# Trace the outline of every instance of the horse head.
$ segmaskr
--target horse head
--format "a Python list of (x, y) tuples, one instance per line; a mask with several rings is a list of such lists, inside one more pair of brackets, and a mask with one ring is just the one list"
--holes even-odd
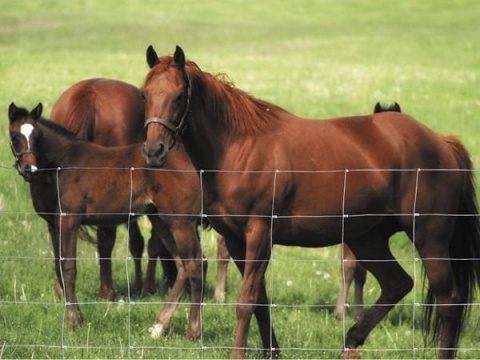
[(9, 126), (10, 146), (15, 159), (15, 166), (26, 182), (31, 181), (31, 180), (35, 172), (38, 170), (37, 161), (35, 154), (35, 141), (38, 135), (37, 124), (38, 119), (40, 119), (43, 110), (43, 106), (40, 102), (33, 110), (29, 112), (24, 108), (19, 108), (12, 102), (9, 107), (8, 111), (9, 121)]
[(171, 148), (181, 141), (181, 137), (186, 125), (186, 118), (190, 110), (191, 83), (185, 67), (186, 63), (184, 51), (178, 45), (172, 57), (159, 58), (151, 45), (147, 50), (147, 62), (151, 70), (147, 76), (143, 90), (146, 103), (146, 119), (145, 126), (147, 134), (143, 149), (143, 154), (149, 166), (156, 167), (162, 167), (165, 163), (167, 154)]

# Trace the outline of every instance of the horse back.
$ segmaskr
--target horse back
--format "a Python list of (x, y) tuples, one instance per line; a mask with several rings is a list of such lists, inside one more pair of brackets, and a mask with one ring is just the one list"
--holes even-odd
[(87, 79), (72, 86), (61, 95), (53, 107), (51, 114), (51, 119), (73, 132), (80, 138), (106, 146), (122, 146), (141, 142), (144, 138), (144, 105), (140, 90), (134, 86), (121, 81), (108, 79)]

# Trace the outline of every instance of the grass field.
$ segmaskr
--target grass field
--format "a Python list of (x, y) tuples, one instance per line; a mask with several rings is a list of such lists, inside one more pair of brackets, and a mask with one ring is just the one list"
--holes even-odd
[[(235, 306), (240, 278), (233, 265), (228, 275), (228, 292), (225, 304), (216, 304), (212, 301), (215, 273), (215, 235), (209, 232), (202, 232), (204, 251), (210, 260), (201, 339), (193, 342), (185, 339), (188, 306), (179, 307), (167, 336), (159, 340), (152, 340), (147, 332), (166, 296), (163, 287), (153, 296), (131, 297), (127, 290), (134, 271), (127, 249), (125, 230), (121, 228), (114, 256), (114, 279), (119, 296), (116, 302), (98, 302), (98, 267), (94, 245), (83, 242), (79, 243), (77, 289), (85, 322), (73, 331), (63, 328), (64, 304), (54, 294), (53, 255), (45, 223), (33, 211), (27, 186), (12, 167), (13, 158), (8, 145), (7, 108), (11, 102), (30, 108), (42, 101), (47, 116), (59, 95), (71, 84), (90, 77), (117, 78), (140, 86), (147, 72), (145, 49), (152, 43), (159, 54), (172, 53), (177, 44), (205, 71), (226, 73), (238, 87), (305, 117), (321, 118), (370, 113), (376, 101), (401, 103), (402, 109), (439, 133), (456, 133), (470, 151), (476, 167), (480, 167), (480, 49), (480, 2), (472, 0), (438, 1), (309, 0), (248, 2), (231, 0), (221, 2), (185, 0), (177, 1), (77, 0), (66, 2), (50, 0), (26, 1), (0, 1), (0, 110), (4, 111), (4, 131), (0, 132), (0, 268), (0, 358), (229, 358), (235, 331)], [(339, 280), (338, 248), (307, 249), (276, 247), (267, 275), (267, 288), (273, 302), (272, 316), (284, 358), (338, 358), (345, 332), (354, 321), (339, 322), (333, 315)], [(416, 288), (372, 333), (362, 348), (364, 358), (435, 358), (438, 349), (424, 348), (419, 318), (422, 287), (420, 265), (412, 259), (411, 245), (401, 234), (390, 241), (402, 264), (416, 279)], [(480, 305), (472, 305), (472, 317), (461, 340), (458, 358), (480, 358)], [(249, 357), (261, 357), (260, 342), (256, 325), (252, 321)], [(370, 277), (367, 283), (366, 303), (371, 305), (379, 294), (377, 285)]]

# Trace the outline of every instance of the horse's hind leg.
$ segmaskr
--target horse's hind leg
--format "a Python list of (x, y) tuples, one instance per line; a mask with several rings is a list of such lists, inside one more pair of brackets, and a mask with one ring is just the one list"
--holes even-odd
[(341, 276), (340, 284), (335, 313), (336, 317), (341, 320), (346, 316), (346, 303), (350, 287), (353, 281), (355, 281), (355, 304), (354, 313), (356, 318), (359, 319), (363, 313), (363, 289), (366, 277), (366, 271), (357, 261), (355, 256), (346, 244), (341, 244), (340, 252), (340, 256), (342, 260), (340, 268)]
[(226, 246), (225, 239), (222, 235), (218, 235), (217, 244), (217, 279), (214, 297), (215, 302), (223, 303), (225, 299), (226, 289), (226, 281), (228, 265), (230, 255)]
[[(438, 306), (431, 310), (430, 314), (437, 310), (439, 328), (433, 330), (438, 331), (438, 334), (434, 333), (433, 338), (439, 335), (440, 345), (439, 358), (449, 359), (455, 357), (458, 344), (458, 339), (461, 326), (460, 327), (464, 305), (460, 304), (467, 301), (467, 299), (463, 299), (459, 292), (455, 279), (450, 258), (449, 244), (446, 241), (442, 243), (438, 242), (433, 242), (428, 246), (421, 246), (423, 236), (421, 232), (417, 232), (416, 237), (417, 241), (416, 246), (420, 256), (423, 260), (426, 276), (429, 282), (428, 301), (433, 302), (435, 296), (435, 304)], [(438, 235), (437, 239), (444, 238), (442, 233)], [(431, 239), (435, 238), (432, 233), (427, 237)], [(427, 331), (432, 329), (427, 327)]]
[(354, 312), (355, 317), (358, 321), (363, 315), (363, 293), (366, 280), (367, 273), (365, 268), (357, 261), (356, 265), (354, 277), (355, 286), (354, 295), (354, 301), (355, 305)]
[(384, 228), (379, 227), (348, 244), (358, 259), (362, 260), (362, 264), (366, 269), (372, 273), (377, 280), (381, 288), (381, 293), (375, 305), (368, 309), (360, 320), (348, 330), (345, 340), (342, 358), (358, 358), (359, 355), (356, 349), (364, 343), (368, 335), (373, 329), (386, 315), (413, 287), (413, 282), (411, 278), (398, 263), (393, 256), (389, 248), (388, 240), (392, 232)]
[(162, 239), (153, 231), (148, 243), (148, 260), (147, 269), (143, 286), (143, 292), (153, 294), (156, 290), (156, 274), (157, 260), (160, 259), (163, 271), (163, 281), (170, 288), (174, 286), (177, 274), (177, 266), (171, 254), (166, 247)]
[(103, 300), (112, 300), (116, 297), (113, 288), (112, 271), (111, 258), (116, 236), (116, 227), (110, 227), (100, 226), (97, 230), (97, 247), (99, 256), (100, 276), (100, 284), (99, 297)]

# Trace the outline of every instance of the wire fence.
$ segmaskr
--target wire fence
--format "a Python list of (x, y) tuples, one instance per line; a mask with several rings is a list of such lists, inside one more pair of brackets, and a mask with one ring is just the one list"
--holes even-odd
[[(133, 294), (133, 257), (129, 250), (128, 231), (119, 231), (119, 237), (127, 238), (111, 257), (116, 285), (121, 287), (114, 302), (99, 301), (96, 295), (99, 258), (92, 248), (78, 244), (79, 252), (75, 258), (79, 270), (77, 276), (78, 303), (84, 314), (83, 323), (72, 332), (65, 324), (70, 304), (63, 298), (57, 297), (52, 290), (55, 257), (45, 223), (38, 215), (52, 215), (48, 212), (32, 210), (28, 187), (11, 167), (0, 167), (0, 176), (11, 185), (4, 184), (1, 199), (0, 216), (5, 226), (0, 243), (0, 266), (4, 279), (0, 293), (0, 312), (3, 329), (0, 333), (0, 358), (34, 357), (75, 358), (219, 358), (230, 356), (235, 335), (237, 298), (241, 277), (233, 266), (229, 271), (229, 294), (223, 304), (212, 301), (207, 287), (203, 303), (200, 338), (193, 342), (185, 341), (186, 319), (188, 315), (189, 298), (185, 296), (175, 314), (183, 320), (172, 322), (172, 328), (162, 339), (151, 339), (149, 331), (160, 308), (168, 304), (165, 284), (153, 296)], [(269, 222), (272, 251), (266, 282), (271, 317), (276, 331), (284, 335), (279, 341), (284, 358), (335, 358), (345, 346), (346, 334), (354, 321), (349, 314), (337, 321), (333, 313), (336, 298), (331, 295), (321, 298), (312, 295), (316, 284), (332, 278), (329, 293), (337, 294), (340, 281), (346, 281), (340, 274), (344, 266), (337, 249), (325, 252), (277, 247), (274, 234), (278, 221), (315, 220), (335, 219), (341, 222), (337, 243), (344, 243), (347, 221), (369, 218), (411, 218), (413, 235), (418, 217), (471, 217), (479, 219), (479, 215), (420, 211), (419, 181), (424, 174), (468, 171), (444, 169), (410, 169), (393, 171), (412, 173), (416, 183), (412, 212), (360, 212), (350, 213), (347, 194), (349, 181), (355, 181), (355, 174), (374, 173), (393, 173), (392, 169), (342, 169), (329, 171), (284, 171), (278, 170), (249, 172), (229, 171), (198, 171), (200, 188), (204, 188), (205, 176), (221, 174), (231, 176), (271, 176), (271, 211), (267, 213), (247, 213), (215, 214), (202, 207), (191, 213), (160, 213), (165, 217), (185, 217), (196, 215), (205, 219), (226, 218), (261, 218)], [(422, 261), (415, 248), (416, 239), (414, 234), (411, 243), (403, 241), (396, 259), (409, 273), (414, 280), (414, 288), (410, 295), (392, 311), (394, 320), (380, 322), (361, 350), (363, 358), (419, 358), (436, 356), (438, 345), (423, 342), (420, 309), (433, 305), (423, 303)], [(337, 175), (339, 182), (332, 191), (341, 195), (335, 212), (288, 214), (276, 207), (278, 177), (291, 173), (301, 176)], [(470, 330), (480, 321), (479, 301), (470, 304), (471, 320), (458, 350), (458, 357), (477, 359), (480, 355), (480, 337)], [(127, 212), (115, 212), (107, 215), (123, 215), (130, 221), (145, 212), (154, 214), (149, 206), (143, 213), (134, 208), (133, 173), (139, 169), (127, 168), (131, 181), (128, 200), (130, 207)], [(209, 273), (216, 265), (214, 232), (199, 227), (200, 237), (209, 254)], [(395, 304), (374, 305), (379, 293), (377, 284), (372, 280), (367, 285), (364, 309), (374, 306), (390, 306)], [(263, 350), (257, 337), (258, 330), (252, 322), (250, 333), (249, 354), (260, 357)], [(55, 176), (54, 186), (59, 186), (59, 173), (75, 169), (49, 169)], [(72, 215), (64, 211), (61, 197), (58, 197), (58, 214), (62, 216)], [(314, 266), (318, 279), (302, 269)], [(151, 225), (142, 221), (142, 232), (147, 235)], [(105, 213), (89, 213), (93, 223)], [(462, 258), (455, 261), (480, 261), (475, 258)], [(207, 275), (205, 282), (214, 282), (213, 275)], [(64, 282), (63, 271), (60, 266), (59, 281)], [(344, 305), (350, 310), (357, 305), (348, 302)], [(314, 317), (322, 318), (320, 328), (314, 324), (320, 321)], [(431, 258), (440, 261), (452, 260), (447, 258)], [(72, 214), (83, 218), (85, 213)], [(69, 260), (60, 255), (59, 261)], [(73, 185), (71, 191), (78, 191)], [(387, 262), (393, 260), (373, 260)], [(150, 170), (160, 172), (168, 170)]]

